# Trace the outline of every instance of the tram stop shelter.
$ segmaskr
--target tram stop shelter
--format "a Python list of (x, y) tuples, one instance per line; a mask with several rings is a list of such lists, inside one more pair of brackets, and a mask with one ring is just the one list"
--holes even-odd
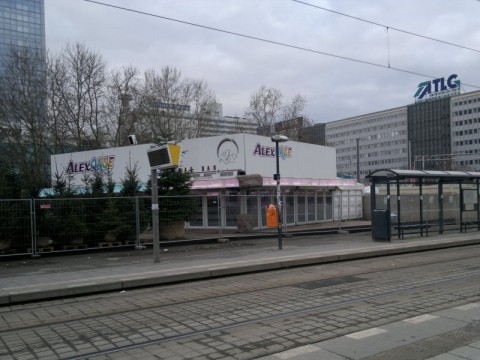
[(369, 173), (366, 177), (371, 183), (371, 196), (370, 200), (372, 225), (372, 240), (390, 240), (392, 231), (396, 231), (398, 238), (403, 238), (405, 234), (414, 233), (428, 236), (428, 231), (437, 231), (441, 233), (448, 230), (466, 231), (473, 228), (480, 231), (479, 192), (480, 172), (450, 171), (380, 169)]

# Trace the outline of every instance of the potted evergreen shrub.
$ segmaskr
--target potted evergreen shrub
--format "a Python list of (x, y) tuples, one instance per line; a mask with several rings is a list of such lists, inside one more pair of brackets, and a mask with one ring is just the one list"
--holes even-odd
[(198, 202), (190, 196), (191, 187), (193, 182), (191, 176), (191, 172), (187, 172), (180, 168), (172, 168), (163, 170), (158, 173), (158, 194), (160, 238), (164, 240), (182, 239), (185, 235), (185, 222), (189, 220), (195, 215)]

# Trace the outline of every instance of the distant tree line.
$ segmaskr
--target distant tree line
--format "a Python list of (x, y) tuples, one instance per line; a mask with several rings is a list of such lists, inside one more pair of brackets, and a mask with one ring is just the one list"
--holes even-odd
[[(0, 75), (0, 184), (16, 182), (16, 192), (0, 191), (3, 197), (35, 197), (41, 188), (50, 186), (50, 155), (60, 153), (128, 145), (128, 134), (135, 134), (140, 143), (160, 143), (198, 137), (215, 116), (216, 97), (205, 81), (183, 77), (179, 70), (166, 66), (159, 71), (151, 69), (141, 73), (137, 67), (130, 66), (109, 70), (101, 55), (78, 43), (67, 46), (57, 53), (49, 53), (45, 58), (26, 49), (12, 50), (2, 65), (3, 70)], [(259, 90), (253, 93), (244, 115), (265, 129), (271, 128), (274, 123), (286, 119), (305, 115), (305, 99), (298, 94), (290, 101), (286, 100), (278, 89), (262, 86)]]

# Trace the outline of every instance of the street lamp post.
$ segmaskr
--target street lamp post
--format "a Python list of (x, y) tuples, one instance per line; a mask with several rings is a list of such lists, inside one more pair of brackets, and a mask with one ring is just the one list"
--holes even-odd
[(158, 192), (158, 176), (157, 169), (151, 169), (151, 180), (152, 202), (151, 200), (152, 206), (152, 223), (153, 241), (153, 245), (154, 263), (160, 262), (160, 253), (159, 230), (159, 215)]
[(287, 136), (281, 135), (275, 135), (271, 137), (271, 141), (275, 142), (276, 148), (275, 146), (276, 166), (276, 174), (274, 174), (274, 179), (276, 180), (277, 188), (277, 204), (278, 226), (278, 247), (280, 251), (282, 248), (282, 208), (281, 195), (280, 180), (279, 157), (279, 142), (285, 142), (289, 140)]

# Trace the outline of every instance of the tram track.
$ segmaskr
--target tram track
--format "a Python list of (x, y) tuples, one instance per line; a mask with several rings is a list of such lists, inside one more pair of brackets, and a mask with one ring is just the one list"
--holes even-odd
[[(431, 284), (418, 286), (400, 290), (370, 296), (360, 297), (354, 299), (342, 301), (326, 305), (323, 305), (286, 312), (275, 315), (268, 316), (217, 327), (210, 329), (202, 330), (171, 336), (156, 340), (151, 340), (136, 344), (103, 351), (99, 351), (69, 358), (66, 359), (71, 360), (76, 359), (78, 360), (91, 358), (143, 347), (153, 345), (185, 339), (215, 332), (220, 332), (254, 324), (296, 316), (327, 311), (370, 301), (407, 293), (430, 288), (434, 288), (438, 286), (452, 284), (459, 281), (477, 281), (480, 276), (480, 272), (473, 275), (468, 275), (437, 282)], [(475, 299), (469, 298), (469, 301), (478, 301), (480, 298), (480, 293)], [(450, 300), (447, 306), (451, 306)], [(480, 290), (480, 285), (476, 287)]]
[[(309, 271), (295, 279), (282, 279), (281, 283), (269, 281), (260, 281), (248, 282), (239, 286), (232, 287), (226, 286), (232, 282), (231, 277), (211, 280), (202, 280), (191, 283), (170, 284), (159, 287), (151, 287), (126, 291), (94, 295), (90, 295), (74, 298), (57, 299), (52, 301), (43, 301), (22, 305), (16, 305), (0, 308), (0, 334), (4, 331), (29, 329), (22, 321), (12, 328), (8, 326), (10, 317), (26, 317), (23, 313), (30, 312), (35, 309), (36, 313), (43, 313), (43, 316), (35, 316), (39, 321), (35, 326), (46, 326), (73, 320), (80, 321), (89, 319), (93, 316), (104, 315), (107, 310), (107, 316), (123, 314), (140, 310), (145, 311), (172, 305), (185, 305), (199, 301), (207, 301), (213, 298), (232, 296), (238, 293), (244, 294), (272, 290), (314, 281), (329, 281), (340, 278), (334, 275), (328, 276), (308, 276), (313, 273)], [(365, 269), (361, 266), (356, 265), (349, 271), (343, 271), (343, 279), (347, 276), (365, 276), (381, 272), (397, 271), (399, 270), (458, 261), (458, 257), (448, 260), (444, 258), (436, 261), (419, 256), (416, 264), (409, 263), (402, 265), (401, 261), (394, 264), (390, 261), (387, 266), (376, 268), (372, 270)], [(140, 305), (135, 299), (135, 294), (156, 293), (158, 288), (166, 289), (177, 294), (176, 296), (168, 296), (158, 299), (154, 303), (150, 302)], [(77, 302), (91, 301), (95, 301), (95, 306), (98, 310), (98, 314), (85, 314), (75, 311)], [(213, 284), (213, 290), (205, 292), (196, 291), (202, 283)], [(258, 274), (246, 274), (232, 277), (252, 278), (257, 278)], [(392, 256), (388, 259), (405, 259), (413, 254)], [(475, 259), (479, 256), (472, 254), (466, 257), (462, 255), (461, 260)], [(301, 267), (313, 269), (319, 267), (324, 268), (332, 265), (318, 265)], [(436, 252), (448, 252), (453, 256), (452, 249), (441, 249)], [(369, 260), (355, 260), (351, 263), (360, 264)], [(122, 299), (123, 295), (134, 296), (132, 300)], [(63, 317), (59, 308), (67, 308), (64, 312), (67, 316)], [(278, 270), (273, 273), (289, 272), (293, 270)], [(185, 291), (189, 293), (190, 298), (186, 299)], [(472, 246), (472, 248), (478, 248), (480, 257), (480, 246)], [(110, 304), (113, 301), (116, 305), (113, 309)], [(56, 309), (52, 312), (48, 309)]]
[[(241, 285), (231, 286), (232, 278), (206, 281), (162, 287), (165, 292), (165, 300), (154, 299), (156, 289), (135, 290), (130, 298), (116, 298), (112, 295), (98, 297), (90, 296), (77, 303), (71, 300), (64, 303), (57, 301), (49, 305), (43, 304), (37, 309), (31, 304), (21, 309), (0, 313), (1, 317), (16, 316), (25, 318), (36, 313), (36, 319), (30, 319), (30, 325), (20, 321), (17, 326), (13, 326), (0, 332), (0, 338), (7, 339), (14, 334), (21, 337), (38, 336), (37, 342), (30, 346), (33, 352), (46, 347), (48, 342), (42, 340), (40, 334), (57, 334), (60, 340), (78, 349), (74, 356), (57, 358), (83, 359), (162, 344), (170, 344), (254, 326), (265, 326), (265, 324), (289, 322), (301, 318), (319, 318), (319, 324), (325, 314), (344, 311), (352, 307), (361, 306), (369, 310), (369, 317), (375, 321), (390, 321), (396, 317), (416, 315), (423, 306), (421, 301), (403, 314), (389, 308), (392, 298), (415, 296), (416, 292), (427, 293), (425, 299), (432, 297), (446, 298), (436, 305), (439, 309), (455, 302), (478, 301), (480, 292), (478, 281), (480, 270), (476, 264), (475, 250), (480, 253), (480, 247), (473, 247), (452, 253), (451, 249), (438, 252), (438, 260), (418, 255), (416, 264), (412, 263), (412, 254), (390, 257), (388, 263), (368, 269), (368, 261), (361, 260), (348, 263), (351, 268), (343, 269), (342, 276), (326, 276), (321, 274), (325, 269), (334, 274), (335, 264), (308, 267), (296, 270), (295, 276), (286, 270), (269, 274), (265, 273), (235, 277)], [(99, 338), (108, 344), (106, 349), (78, 350), (79, 344), (95, 343)], [(86, 315), (71, 310), (83, 306), (85, 301), (91, 310), (96, 304), (99, 308), (96, 312)], [(111, 302), (110, 310), (100, 314), (106, 302)], [(201, 285), (209, 287), (204, 291), (194, 291), (193, 287), (200, 289)], [(347, 318), (345, 328), (362, 325), (349, 323)], [(153, 333), (157, 334), (131, 338), (137, 334)], [(376, 314), (376, 306), (381, 306), (383, 312)], [(412, 285), (412, 274), (418, 274)], [(340, 329), (329, 337), (338, 336)], [(391, 278), (396, 278), (396, 283), (391, 285)], [(139, 303), (142, 296), (146, 298), (144, 303)], [(450, 292), (445, 293), (445, 288), (451, 288)], [(125, 339), (123, 343), (113, 339)]]

